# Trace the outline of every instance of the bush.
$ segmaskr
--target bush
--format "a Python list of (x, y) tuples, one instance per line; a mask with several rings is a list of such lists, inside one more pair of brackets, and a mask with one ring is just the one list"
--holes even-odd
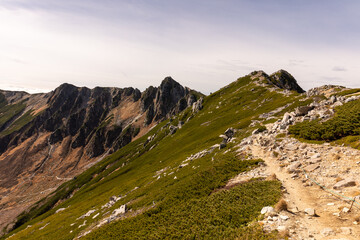
[(260, 133), (265, 131), (268, 129), (264, 126), (260, 126), (257, 131)]
[(360, 135), (360, 101), (354, 101), (343, 105), (343, 106), (336, 108), (336, 115), (332, 118), (324, 122), (320, 122), (319, 120), (309, 121), (305, 121), (289, 127), (289, 134), (293, 134), (297, 137), (309, 140), (328, 141), (333, 141), (347, 136)]

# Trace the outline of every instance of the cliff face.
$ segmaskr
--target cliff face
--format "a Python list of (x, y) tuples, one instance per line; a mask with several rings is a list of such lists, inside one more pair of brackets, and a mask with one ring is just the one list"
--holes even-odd
[[(159, 87), (150, 87), (141, 93), (138, 89), (130, 88), (104, 88), (98, 87), (91, 89), (84, 87), (79, 88), (70, 84), (63, 84), (50, 93), (33, 95), (21, 92), (0, 91), (0, 214), (8, 217), (0, 220), (0, 228), (11, 221), (14, 217), (33, 203), (45, 196), (65, 181), (70, 179), (107, 155), (130, 143), (134, 138), (144, 135), (148, 130), (162, 120), (183, 110), (197, 98), (193, 91), (182, 86), (170, 77), (166, 77)], [(22, 204), (17, 204), (21, 200)]]

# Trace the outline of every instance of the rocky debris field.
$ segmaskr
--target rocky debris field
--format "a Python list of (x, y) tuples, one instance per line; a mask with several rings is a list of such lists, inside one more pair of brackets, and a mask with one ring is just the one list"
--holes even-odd
[(236, 147), (239, 154), (255, 159), (259, 158), (264, 160), (265, 164), (256, 169), (239, 175), (227, 184), (231, 185), (237, 182), (247, 181), (253, 178), (274, 176), (283, 183), (283, 193), (286, 209), (275, 209), (266, 205), (261, 212), (264, 218), (258, 223), (267, 231), (278, 230), (283, 236), (287, 236), (291, 239), (360, 239), (360, 190), (358, 177), (360, 172), (360, 151), (349, 147), (331, 145), (330, 143), (316, 144), (303, 143), (287, 135), (287, 130), (289, 125), (306, 120), (319, 118), (326, 120), (334, 114), (334, 107), (339, 106), (347, 102), (357, 100), (360, 96), (338, 97), (333, 96), (320, 102), (297, 108), (294, 112), (285, 113), (282, 119), (266, 125), (266, 130), (260, 132), (256, 130), (248, 137), (244, 139)]

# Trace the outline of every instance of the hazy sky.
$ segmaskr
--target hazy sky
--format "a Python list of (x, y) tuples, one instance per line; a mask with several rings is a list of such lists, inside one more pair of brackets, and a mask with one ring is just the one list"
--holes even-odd
[(31, 0), (0, 0), (0, 89), (25, 89), (32, 92), (52, 90), (62, 83), (66, 82), (81, 86), (108, 86), (123, 87), (132, 86), (143, 90), (150, 85), (158, 86), (164, 77), (171, 76), (182, 84), (206, 93), (212, 92), (246, 74), (254, 70), (263, 70), (270, 74), (280, 69), (288, 70), (305, 89), (326, 84), (338, 84), (350, 87), (360, 87), (360, 1), (355, 0), (204, 0)]

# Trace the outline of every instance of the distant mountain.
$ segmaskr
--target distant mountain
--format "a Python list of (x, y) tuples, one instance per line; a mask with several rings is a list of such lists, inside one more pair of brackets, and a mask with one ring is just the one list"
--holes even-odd
[(202, 94), (182, 86), (170, 77), (166, 77), (159, 87), (149, 87), (142, 94), (138, 89), (130, 88), (106, 88), (98, 87), (91, 89), (84, 87), (77, 87), (70, 84), (63, 84), (50, 93), (40, 94), (30, 94), (23, 92), (0, 91), (0, 187), (1, 205), (0, 214), (9, 216), (5, 218), (0, 218), (0, 227), (6, 224), (29, 206), (48, 194), (55, 187), (70, 179), (111, 153), (116, 151), (129, 143), (134, 139), (141, 137), (159, 122), (181, 112), (200, 98)]

